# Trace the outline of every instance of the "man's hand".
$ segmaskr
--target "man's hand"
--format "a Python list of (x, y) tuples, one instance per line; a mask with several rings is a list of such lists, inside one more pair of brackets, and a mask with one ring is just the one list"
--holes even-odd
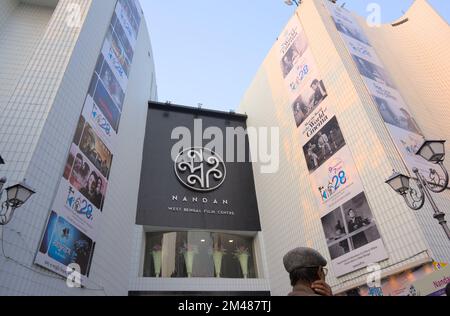
[(333, 296), (333, 294), (331, 288), (325, 281), (320, 280), (318, 281), (314, 281), (316, 282), (312, 283), (311, 287), (314, 291), (317, 294), (323, 296)]

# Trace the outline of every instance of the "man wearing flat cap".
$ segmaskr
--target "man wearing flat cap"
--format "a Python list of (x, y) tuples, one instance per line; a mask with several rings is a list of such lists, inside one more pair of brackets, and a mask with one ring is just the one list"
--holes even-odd
[(326, 260), (320, 253), (313, 249), (300, 247), (292, 250), (284, 256), (283, 261), (285, 268), (290, 275), (291, 285), (293, 286), (293, 290), (288, 296), (332, 296), (332, 292), (330, 286), (324, 281), (328, 270), (324, 267), (328, 264)]

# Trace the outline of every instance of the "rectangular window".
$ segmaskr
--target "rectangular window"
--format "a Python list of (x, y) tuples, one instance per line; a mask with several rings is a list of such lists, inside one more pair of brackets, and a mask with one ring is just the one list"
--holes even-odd
[(182, 278), (187, 278), (191, 277), (198, 278), (257, 278), (256, 263), (253, 244), (255, 237), (212, 232), (200, 232), (191, 231), (185, 232), (146, 233), (146, 240), (143, 277)]

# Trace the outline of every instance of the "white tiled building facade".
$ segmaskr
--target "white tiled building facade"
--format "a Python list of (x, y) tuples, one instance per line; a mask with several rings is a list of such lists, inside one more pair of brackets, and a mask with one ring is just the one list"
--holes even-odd
[[(152, 50), (145, 21), (141, 25), (121, 118), (119, 134), (89, 279), (84, 289), (72, 289), (58, 276), (33, 264), (34, 260), (63, 171), (94, 68), (116, 4), (114, 0), (1, 0), (0, 5), (0, 152), (7, 165), (0, 165), (0, 177), (8, 177), (7, 185), (26, 180), (37, 192), (28, 203), (17, 211), (12, 222), (1, 229), (2, 239), (0, 258), (0, 295), (126, 295), (130, 292), (270, 292), (274, 295), (286, 295), (292, 288), (282, 264), (282, 256), (289, 250), (298, 246), (314, 247), (328, 257), (328, 251), (304, 156), (293, 121), (292, 110), (280, 74), (280, 61), (275, 47), (271, 50), (242, 101), (239, 111), (249, 114), (248, 126), (263, 127), (280, 126), (280, 170), (274, 174), (261, 174), (259, 163), (253, 165), (262, 231), (256, 234), (254, 244), (258, 279), (174, 278), (143, 278), (145, 232), (165, 229), (136, 226), (135, 222), (148, 101), (157, 99)], [(332, 21), (324, 0), (304, 0), (296, 14), (304, 29), (327, 89), (329, 101), (333, 102), (346, 141), (352, 154), (389, 257), (381, 263), (383, 277), (433, 261), (450, 262), (449, 242), (436, 221), (428, 204), (420, 212), (414, 213), (384, 182), (394, 169), (406, 173), (405, 166), (355, 65)], [(450, 93), (449, 27), (424, 0), (417, 0), (406, 16), (410, 20), (398, 26), (384, 25), (379, 28), (366, 28), (367, 34), (427, 137), (450, 139), (448, 128)], [(336, 278), (332, 269), (328, 279), (336, 293), (365, 284), (368, 271), (364, 269)], [(448, 191), (435, 197), (442, 211), (450, 210), (450, 195)]]
[(0, 167), (0, 175), (8, 178), (7, 185), (26, 180), (37, 192), (28, 203), (17, 211), (11, 223), (3, 228), (2, 235), (3, 252), (9, 259), (0, 254), (0, 295), (127, 295), (133, 229), (137, 199), (142, 151), (148, 100), (155, 100), (157, 96), (152, 51), (146, 23), (142, 22), (135, 49), (133, 65), (139, 65), (131, 68), (121, 121), (118, 143), (111, 170), (109, 187), (107, 193), (89, 280), (85, 289), (69, 289), (61, 278), (33, 264), (35, 256), (64, 167), (94, 69), (116, 4), (114, 0), (101, 1), (81, 0), (6, 0), (0, 2), (0, 153), (7, 163)]
[[(329, 99), (335, 110), (344, 136), (352, 154), (366, 194), (390, 259), (381, 262), (382, 276), (386, 277), (433, 261), (450, 262), (450, 243), (435, 218), (431, 207), (427, 202), (421, 211), (414, 212), (408, 208), (403, 200), (385, 182), (395, 169), (406, 174), (405, 166), (365, 85), (358, 70), (338, 32), (326, 7), (326, 0), (304, 0), (295, 14), (303, 28), (327, 89)], [(280, 71), (280, 58), (275, 44), (242, 100), (239, 111), (249, 116), (248, 126), (280, 126), (280, 171), (274, 174), (259, 174), (259, 164), (254, 165), (256, 188), (264, 236), (271, 291), (273, 295), (286, 295), (291, 289), (288, 275), (282, 266), (282, 258), (287, 251), (299, 246), (307, 246), (315, 248), (330, 259), (317, 205), (295, 123), (291, 106)], [(426, 1), (417, 0), (403, 19), (408, 18), (407, 22), (395, 27), (389, 24), (370, 29), (361, 17), (358, 22), (366, 29), (369, 39), (396, 83), (419, 125), (428, 139), (450, 139), (448, 124), (450, 117), (448, 106), (450, 102), (449, 47), (450, 30), (448, 25), (431, 7)], [(368, 273), (365, 268), (337, 278), (332, 268), (327, 279), (337, 293), (365, 284)], [(434, 196), (441, 210), (447, 213), (447, 220), (450, 220), (450, 191)], [(447, 153), (450, 148), (447, 142)]]

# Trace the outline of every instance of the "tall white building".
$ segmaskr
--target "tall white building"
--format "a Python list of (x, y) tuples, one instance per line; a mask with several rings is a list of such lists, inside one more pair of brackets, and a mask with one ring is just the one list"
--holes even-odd
[[(449, 242), (438, 223), (428, 202), (420, 212), (414, 212), (384, 183), (394, 169), (406, 174), (413, 164), (426, 171), (429, 166), (411, 155), (424, 137), (450, 139), (448, 128), (450, 28), (425, 1), (417, 0), (405, 16), (395, 23), (371, 29), (364, 20), (326, 0), (304, 0), (275, 43), (245, 95), (238, 111), (245, 114), (227, 113), (158, 103), (152, 49), (146, 24), (138, 0), (4, 0), (0, 4), (0, 155), (7, 163), (0, 166), (0, 176), (9, 178), (5, 187), (25, 180), (36, 192), (26, 204), (17, 210), (10, 224), (0, 227), (0, 295), (160, 295), (183, 294), (285, 295), (292, 290), (282, 260), (285, 253), (298, 246), (314, 247), (328, 259), (330, 271), (327, 279), (336, 294), (359, 288), (362, 294), (381, 289), (384, 295), (405, 295), (411, 282), (433, 271), (433, 262), (450, 263)], [(244, 131), (247, 127), (279, 127), (279, 171), (267, 174), (262, 163), (242, 164), (222, 160), (226, 151), (208, 148), (215, 132), (225, 134), (230, 126)], [(194, 141), (171, 160), (177, 127), (185, 131)], [(449, 216), (450, 195), (448, 190), (435, 196), (438, 206)], [(189, 155), (201, 156), (201, 181), (191, 181), (198, 169)], [(84, 288), (70, 288), (66, 276), (79, 276)], [(232, 146), (255, 144), (254, 134), (245, 135)], [(371, 273), (382, 278), (381, 284), (365, 285)], [(203, 182), (205, 174), (216, 177)]]
[[(428, 166), (412, 155), (424, 139), (450, 139), (448, 130), (449, 112), (449, 26), (426, 1), (417, 0), (403, 18), (391, 24), (369, 27), (364, 19), (326, 0), (304, 0), (271, 49), (242, 100), (239, 111), (248, 114), (248, 126), (276, 126), (280, 128), (280, 171), (273, 174), (254, 173), (266, 252), (271, 292), (276, 295), (284, 295), (290, 291), (288, 275), (282, 265), (283, 255), (292, 248), (306, 246), (315, 248), (327, 257), (331, 269), (327, 279), (337, 294), (360, 286), (362, 294), (368, 294), (367, 281), (377, 275), (382, 277), (381, 288), (384, 295), (404, 295), (409, 283), (432, 271), (432, 262), (450, 262), (450, 243), (441, 227), (433, 217), (433, 210), (428, 202), (421, 211), (412, 211), (405, 203), (385, 182), (394, 169), (403, 173), (415, 165), (428, 174)], [(446, 213), (449, 221), (450, 194), (448, 188), (444, 193), (433, 195), (441, 211)], [(352, 228), (351, 210), (365, 222)], [(366, 269), (371, 263), (378, 263), (380, 268)], [(254, 164), (254, 169), (259, 170), (259, 164)]]
[[(6, 0), (0, 2), (0, 154), (7, 163), (0, 167), (0, 176), (8, 178), (7, 186), (24, 180), (37, 191), (25, 206), (17, 210), (11, 223), (1, 229), (3, 253), (0, 257), (0, 295), (127, 295), (132, 241), (148, 100), (155, 100), (157, 96), (152, 50), (148, 32), (138, 1), (48, 0)], [(78, 195), (83, 183), (72, 181), (71, 169), (73, 142), (82, 123), (80, 117), (85, 118), (93, 130), (95, 158), (84, 156), (85, 161), (103, 182), (101, 214), (97, 212), (97, 221), (89, 230), (59, 206), (60, 190), (67, 181), (63, 176), (67, 171)], [(45, 234), (51, 211), (55, 211), (58, 219), (64, 218), (73, 229), (66, 230), (68, 238), (73, 237), (74, 227), (90, 237), (89, 276), (84, 289), (72, 289), (66, 286), (65, 278), (51, 272), (57, 270), (58, 249), (46, 249), (45, 242), (54, 242)], [(46, 266), (44, 261), (51, 262), (54, 266)], [(112, 141), (107, 140), (110, 135), (116, 136)]]

